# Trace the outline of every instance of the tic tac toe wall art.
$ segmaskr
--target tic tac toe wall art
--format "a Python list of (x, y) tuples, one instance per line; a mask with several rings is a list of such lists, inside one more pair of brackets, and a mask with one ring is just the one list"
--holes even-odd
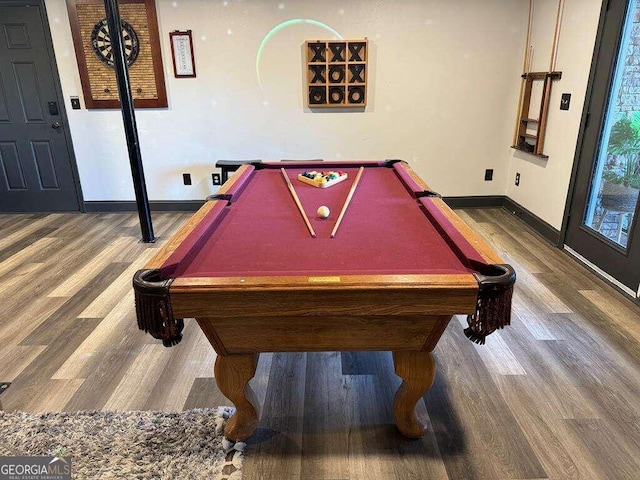
[[(86, 108), (90, 109), (119, 108), (119, 99), (112, 55), (110, 35), (105, 16), (104, 4), (103, 0), (67, 0), (67, 4)], [(122, 33), (135, 108), (155, 108), (168, 106), (160, 46), (155, 0), (119, 0), (119, 7), (122, 23)]]
[(305, 42), (306, 62), (306, 87), (305, 94), (307, 107), (312, 108), (330, 107), (334, 108), (349, 107), (366, 107), (367, 77), (368, 39), (341, 41), (330, 40), (324, 41), (318, 40)]

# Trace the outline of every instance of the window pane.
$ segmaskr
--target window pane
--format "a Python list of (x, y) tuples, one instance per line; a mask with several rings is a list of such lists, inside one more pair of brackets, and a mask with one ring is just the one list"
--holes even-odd
[(598, 159), (592, 180), (590, 196), (585, 215), (585, 225), (622, 246), (627, 248), (628, 238), (633, 223), (640, 190), (640, 0), (631, 0), (624, 28), (622, 41), (611, 91), (598, 153)]

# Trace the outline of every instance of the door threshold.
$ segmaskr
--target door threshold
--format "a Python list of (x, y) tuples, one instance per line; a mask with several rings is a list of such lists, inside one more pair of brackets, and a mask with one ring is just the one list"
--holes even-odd
[(637, 292), (635, 292), (630, 288), (625, 285), (604, 271), (568, 246), (564, 244), (563, 249), (581, 263), (617, 289), (635, 300), (640, 299), (640, 284)]

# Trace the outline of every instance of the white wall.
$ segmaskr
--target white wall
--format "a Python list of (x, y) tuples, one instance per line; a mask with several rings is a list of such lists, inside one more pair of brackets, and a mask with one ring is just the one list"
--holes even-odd
[[(528, 2), (524, 0), (437, 0), (267, 1), (158, 0), (157, 4), (169, 103), (169, 109), (136, 110), (150, 199), (200, 199), (213, 191), (209, 178), (214, 160), (252, 158), (407, 159), (434, 189), (446, 195), (499, 195), (505, 192), (515, 109)], [(119, 111), (71, 110), (69, 96), (82, 94), (65, 1), (46, 0), (47, 8), (85, 200), (129, 200), (134, 198)], [(327, 31), (310, 24), (293, 25), (276, 33), (264, 49), (260, 71), (264, 89), (259, 88), (256, 72), (256, 55), (263, 38), (277, 24), (295, 18), (316, 20), (327, 24), (347, 39), (369, 37), (371, 47), (369, 104), (364, 112), (309, 112), (303, 108), (303, 77), (301, 45), (305, 40), (333, 38)], [(177, 29), (193, 29), (198, 78), (194, 79), (173, 79), (168, 32)], [(569, 0), (568, 4), (589, 3), (589, 7), (575, 13), (579, 18), (565, 20), (574, 33), (563, 35), (563, 43), (577, 44), (578, 35), (590, 42), (594, 21), (590, 13), (597, 0)], [(563, 84), (574, 88), (574, 106), (569, 115), (577, 117), (584, 72), (573, 79), (565, 49), (561, 50), (560, 67), (567, 66)], [(562, 174), (569, 172), (572, 157), (555, 135), (549, 134), (550, 164), (557, 161), (557, 150), (562, 148)], [(525, 205), (530, 204), (526, 191), (535, 174), (523, 169), (525, 182), (514, 197)], [(181, 173), (191, 171), (195, 185), (183, 187)], [(495, 168), (494, 182), (483, 182), (485, 168)], [(583, 34), (577, 27), (582, 16), (587, 20)], [(531, 208), (548, 218), (549, 211)], [(553, 116), (551, 129), (558, 128)]]
[[(602, 0), (566, 0), (560, 36), (556, 70), (562, 71), (562, 79), (553, 83), (544, 152), (550, 158), (543, 160), (515, 150), (510, 153), (509, 170), (506, 192), (508, 196), (557, 229), (561, 227), (585, 97)], [(558, 0), (536, 0), (531, 42), (534, 47), (534, 57), (532, 71), (548, 71)], [(559, 110), (561, 93), (572, 93), (570, 111)], [(520, 187), (515, 187), (514, 181), (516, 173), (521, 173)]]

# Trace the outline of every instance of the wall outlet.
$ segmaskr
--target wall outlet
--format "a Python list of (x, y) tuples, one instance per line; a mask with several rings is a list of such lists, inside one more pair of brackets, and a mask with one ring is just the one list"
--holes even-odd
[(485, 171), (485, 175), (484, 180), (487, 181), (492, 181), (493, 177), (493, 169), (486, 169)]
[(563, 93), (561, 97), (560, 108), (560, 110), (569, 110), (571, 98), (571, 94), (569, 93)]
[(77, 110), (81, 109), (81, 107), (79, 97), (75, 96), (70, 97), (70, 99), (72, 109)]
[(515, 185), (518, 186), (519, 186), (520, 182), (520, 173), (516, 173), (515, 180)]
[(191, 173), (183, 173), (183, 179), (184, 185), (192, 185)]
[(219, 185), (221, 185), (221, 175), (218, 173), (213, 173), (212, 176), (212, 182), (214, 186)]

